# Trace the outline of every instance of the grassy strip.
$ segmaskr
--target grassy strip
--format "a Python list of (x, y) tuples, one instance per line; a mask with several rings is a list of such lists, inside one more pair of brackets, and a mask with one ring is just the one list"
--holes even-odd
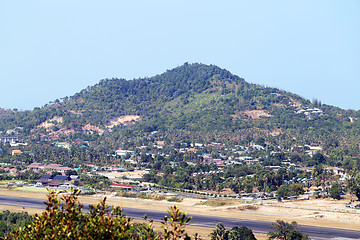
[(239, 201), (230, 199), (228, 200), (216, 199), (213, 199), (205, 201), (195, 204), (198, 205), (204, 205), (213, 207), (217, 207), (231, 205), (238, 204), (241, 202)]
[(48, 190), (46, 188), (30, 187), (15, 187), (11, 190), (22, 191), (33, 192), (44, 193), (48, 193)]
[(180, 202), (184, 199), (180, 197), (166, 197), (165, 195), (148, 193), (140, 192), (141, 193), (131, 192), (120, 192), (115, 195), (117, 196), (131, 198), (149, 199), (161, 201), (162, 200), (166, 200), (170, 202)]

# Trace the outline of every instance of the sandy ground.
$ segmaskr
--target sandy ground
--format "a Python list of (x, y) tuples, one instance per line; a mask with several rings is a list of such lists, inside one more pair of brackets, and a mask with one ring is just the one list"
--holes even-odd
[[(118, 197), (110, 195), (100, 194), (93, 196), (80, 196), (80, 202), (93, 204), (97, 203), (105, 197), (107, 197), (107, 204), (112, 205), (136, 208), (166, 211), (171, 206), (178, 205), (182, 211), (188, 212), (190, 214), (198, 214), (258, 220), (269, 221), (273, 222), (278, 219), (281, 219), (290, 222), (295, 220), (298, 224), (357, 230), (360, 230), (360, 210), (350, 209), (345, 207), (345, 203), (350, 199), (346, 199), (338, 201), (327, 199), (318, 199), (298, 201), (289, 201), (280, 203), (270, 200), (259, 202), (232, 201), (232, 205), (217, 207), (212, 207), (204, 205), (196, 205), (205, 200), (195, 199), (185, 199), (179, 203), (172, 203), (165, 200), (161, 201), (157, 201), (144, 199), (137, 199)], [(0, 190), (0, 195), (7, 195), (45, 199), (46, 195), (42, 193), (23, 192), (6, 190)], [(189, 228), (189, 232), (199, 232), (205, 239), (213, 229), (194, 227)], [(14, 207), (4, 206), (0, 206), (0, 210), (17, 210)], [(258, 239), (266, 239), (266, 235), (257, 235)], [(40, 210), (32, 210), (27, 208), (24, 210), (33, 213)], [(18, 211), (25, 211), (19, 207)], [(250, 211), (249, 205), (253, 206)]]
[[(121, 178), (125, 177), (129, 179), (129, 180), (134, 179), (136, 179), (135, 180), (140, 178), (145, 174), (149, 173), (149, 171), (143, 170), (139, 171), (127, 172), (96, 172), (100, 175), (106, 176), (107, 177), (111, 180), (113, 180), (117, 178)], [(123, 179), (119, 179), (119, 181), (124, 182), (124, 180)]]
[(140, 116), (136, 115), (123, 115), (125, 116), (115, 117), (109, 120), (109, 123), (105, 124), (107, 128), (114, 128), (112, 127), (117, 126), (121, 124), (122, 124), (126, 126), (134, 123), (140, 120)]

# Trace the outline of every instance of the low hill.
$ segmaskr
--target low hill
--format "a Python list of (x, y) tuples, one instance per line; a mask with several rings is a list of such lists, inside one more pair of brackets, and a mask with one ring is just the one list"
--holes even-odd
[(323, 105), (317, 101), (313, 103), (295, 94), (274, 88), (265, 87), (250, 83), (226, 70), (213, 65), (191, 64), (186, 64), (150, 78), (141, 78), (132, 80), (118, 79), (104, 79), (97, 84), (87, 88), (69, 98), (54, 101), (54, 103), (29, 111), (0, 114), (0, 131), (4, 131), (18, 127), (22, 127), (24, 136), (38, 138), (56, 138), (73, 136), (77, 134), (91, 134), (93, 140), (106, 136), (112, 136), (118, 138), (122, 136), (134, 136), (155, 131), (159, 131), (176, 136), (190, 136), (194, 139), (200, 139), (208, 141), (218, 141), (225, 138), (238, 141), (246, 139), (250, 140), (262, 137), (271, 142), (284, 145), (294, 141), (306, 144), (316, 143), (324, 145), (327, 141), (334, 142), (340, 142), (340, 145), (357, 144), (359, 140), (359, 112)]

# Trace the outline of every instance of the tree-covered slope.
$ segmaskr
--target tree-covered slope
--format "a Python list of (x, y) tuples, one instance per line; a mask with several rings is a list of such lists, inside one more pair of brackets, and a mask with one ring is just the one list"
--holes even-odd
[[(345, 134), (352, 138), (357, 138), (359, 112), (345, 110), (321, 104), (317, 101), (313, 103), (297, 95), (274, 88), (270, 88), (248, 83), (241, 78), (217, 66), (194, 63), (186, 64), (153, 77), (130, 80), (120, 79), (105, 79), (93, 86), (89, 87), (69, 98), (65, 97), (41, 108), (37, 108), (31, 111), (7, 113), (0, 118), (0, 131), (23, 127), (22, 134), (31, 136), (35, 134), (43, 136), (51, 134), (85, 132), (95, 132), (102, 133), (110, 131), (121, 134), (123, 130), (139, 132), (150, 132), (155, 130), (172, 131), (186, 131), (195, 134), (210, 134), (217, 133), (235, 135), (259, 135), (270, 136), (287, 135), (308, 136), (312, 141), (319, 142), (323, 136), (330, 135)], [(135, 124), (124, 127), (121, 123), (118, 127), (110, 128), (111, 122), (127, 115), (136, 116)]]

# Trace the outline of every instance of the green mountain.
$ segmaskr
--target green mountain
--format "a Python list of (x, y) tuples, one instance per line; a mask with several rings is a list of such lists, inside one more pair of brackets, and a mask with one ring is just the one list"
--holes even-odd
[(21, 135), (28, 138), (45, 138), (50, 136), (61, 138), (65, 138), (80, 134), (86, 135), (93, 140), (111, 136), (119, 140), (123, 136), (131, 137), (143, 135), (155, 131), (160, 131), (171, 136), (190, 136), (193, 140), (218, 141), (231, 140), (235, 141), (252, 140), (261, 137), (272, 143), (285, 145), (295, 142), (306, 144), (332, 144), (357, 148), (360, 138), (359, 111), (346, 110), (322, 104), (317, 101), (311, 102), (297, 95), (281, 90), (248, 83), (243, 79), (225, 70), (213, 65), (191, 64), (186, 63), (181, 66), (152, 77), (131, 80), (119, 79), (104, 79), (97, 84), (87, 88), (72, 96), (57, 100), (43, 107), (29, 111), (0, 114), (0, 132), (21, 127)]

